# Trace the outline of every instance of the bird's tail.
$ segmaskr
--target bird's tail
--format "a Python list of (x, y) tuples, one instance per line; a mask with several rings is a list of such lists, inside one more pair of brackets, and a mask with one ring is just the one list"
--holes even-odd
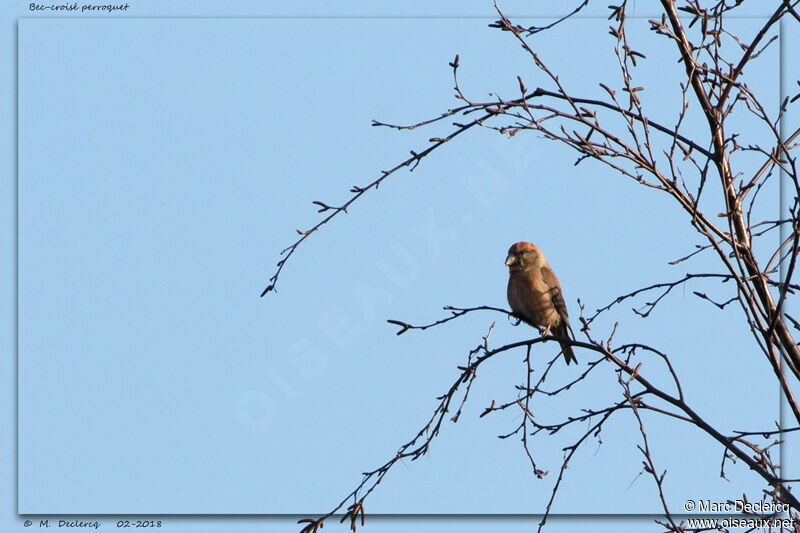
[[(577, 359), (572, 349), (572, 346), (567, 342), (563, 341), (559, 341), (560, 346), (564, 355), (565, 360), (567, 365), (573, 362), (577, 363)], [(562, 322), (554, 331), (555, 335), (559, 337), (568, 338), (570, 337), (568, 330), (569, 326), (565, 323)]]

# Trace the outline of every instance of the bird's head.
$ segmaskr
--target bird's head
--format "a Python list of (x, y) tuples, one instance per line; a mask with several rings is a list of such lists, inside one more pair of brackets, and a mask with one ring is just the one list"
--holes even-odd
[(539, 268), (547, 264), (544, 256), (538, 247), (531, 243), (523, 240), (512, 245), (509, 250), (505, 263), (511, 271), (525, 270), (531, 268)]

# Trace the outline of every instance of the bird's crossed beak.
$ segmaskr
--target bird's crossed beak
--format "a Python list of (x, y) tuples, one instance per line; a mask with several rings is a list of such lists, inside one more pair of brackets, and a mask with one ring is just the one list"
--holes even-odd
[(510, 267), (511, 266), (512, 266), (518, 262), (518, 258), (516, 256), (512, 255), (508, 255), (505, 261), (505, 265)]

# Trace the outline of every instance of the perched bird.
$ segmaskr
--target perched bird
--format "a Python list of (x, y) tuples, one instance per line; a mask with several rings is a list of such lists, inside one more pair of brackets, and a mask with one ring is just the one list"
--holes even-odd
[[(566, 307), (559, 282), (539, 248), (530, 242), (520, 241), (510, 247), (505, 263), (509, 268), (509, 278), (507, 292), (508, 302), (512, 310), (520, 319), (542, 331), (543, 336), (549, 332), (557, 337), (568, 338), (571, 331)], [(570, 344), (564, 341), (559, 341), (567, 364), (577, 360)]]

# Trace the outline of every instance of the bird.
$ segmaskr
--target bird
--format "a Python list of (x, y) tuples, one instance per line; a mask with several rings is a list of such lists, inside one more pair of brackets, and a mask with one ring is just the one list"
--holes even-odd
[[(514, 316), (536, 328), (544, 335), (550, 332), (557, 337), (568, 339), (572, 331), (560, 284), (544, 255), (538, 247), (530, 242), (520, 241), (510, 247), (505, 263), (509, 269), (509, 277), (507, 291), (507, 298)], [(567, 365), (577, 360), (570, 344), (566, 341), (558, 340)]]

